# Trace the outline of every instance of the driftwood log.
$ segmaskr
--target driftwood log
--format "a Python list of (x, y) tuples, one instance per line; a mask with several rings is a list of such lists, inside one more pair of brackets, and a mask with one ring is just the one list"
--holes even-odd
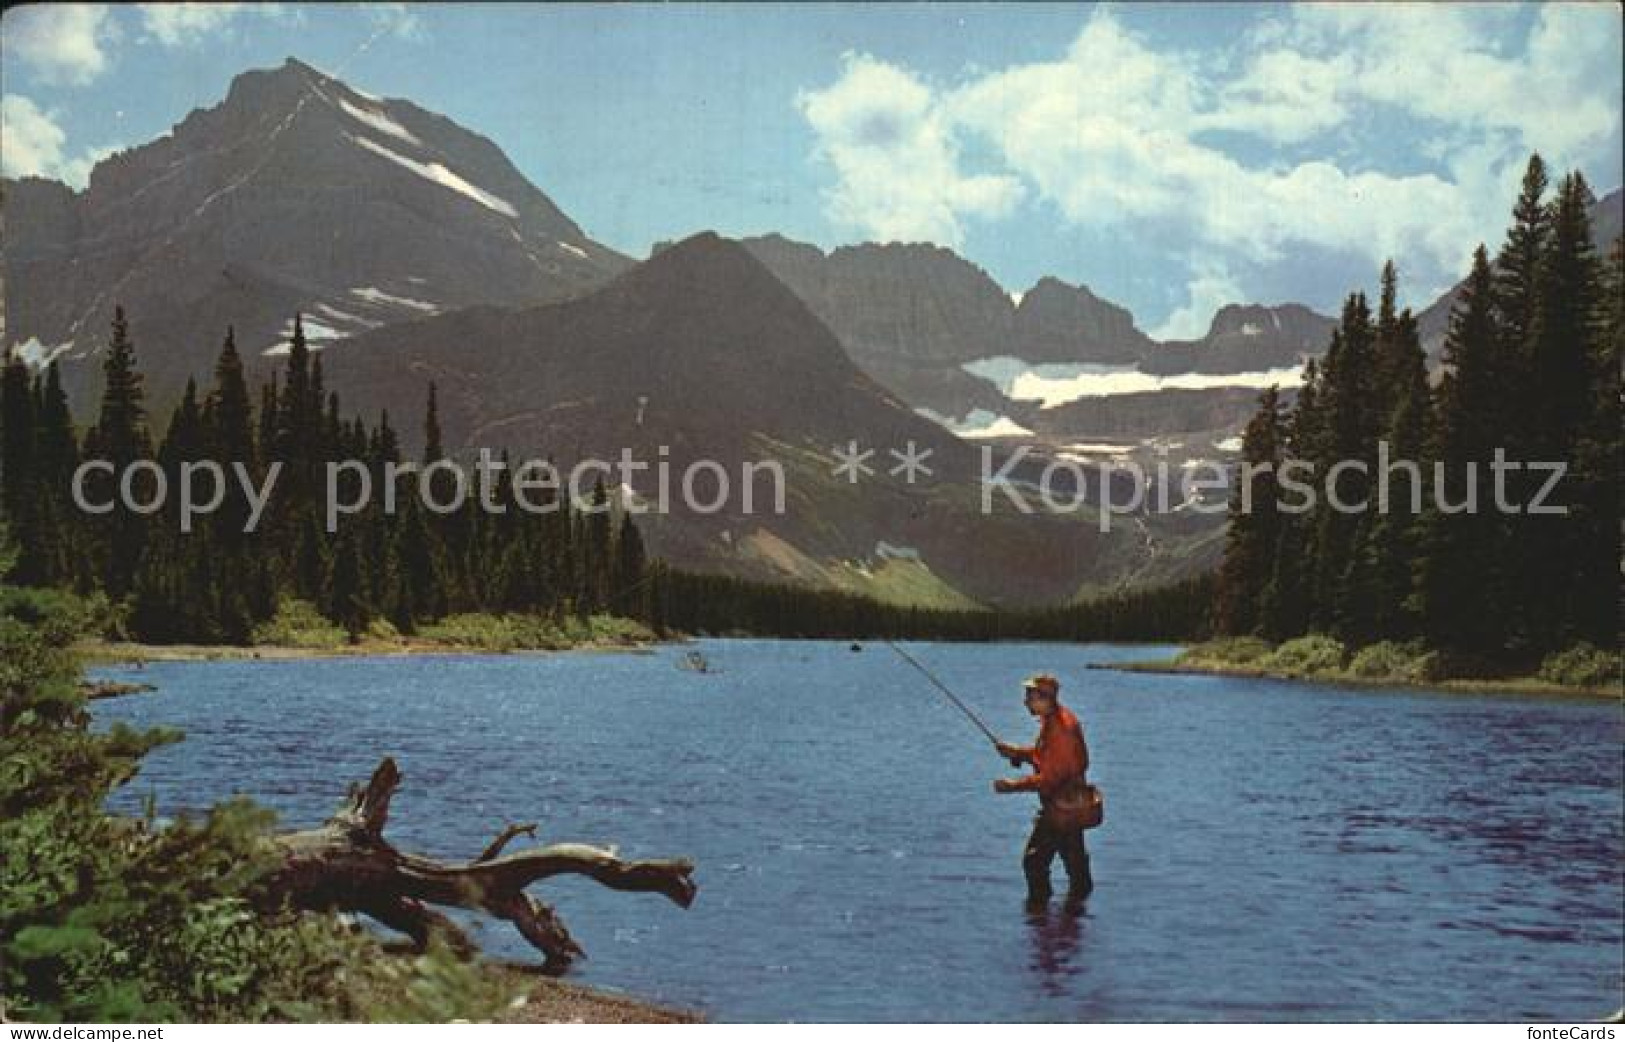
[(583, 875), (615, 890), (659, 893), (686, 909), (696, 896), (692, 862), (682, 859), (624, 861), (612, 850), (581, 844), (559, 844), (533, 847), (504, 855), (505, 847), (519, 835), (535, 836), (536, 824), (509, 824), (473, 861), (454, 865), (396, 850), (383, 836), (392, 798), (402, 779), (394, 760), (385, 757), (365, 786), (353, 786), (345, 804), (320, 828), (275, 836), (283, 862), (270, 883), (272, 896), (305, 910), (358, 912), (408, 936), (421, 948), (436, 933), (460, 952), (473, 952), (474, 946), (463, 931), (430, 904), (476, 910), (510, 921), (524, 938), (546, 955), (545, 969), (558, 973), (584, 953), (551, 907), (524, 892), (531, 883), (564, 874)]

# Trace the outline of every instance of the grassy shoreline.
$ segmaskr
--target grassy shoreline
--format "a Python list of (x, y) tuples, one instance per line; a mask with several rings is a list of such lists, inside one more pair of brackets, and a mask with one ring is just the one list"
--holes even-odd
[(257, 629), (250, 644), (150, 643), (99, 638), (82, 639), (73, 646), (81, 661), (91, 665), (181, 661), (293, 660), (338, 657), (579, 652), (640, 652), (665, 641), (649, 628), (633, 620), (600, 614), (584, 619), (511, 614), (472, 613), (451, 616), (425, 625), (410, 636), (378, 623), (353, 639), (302, 602), (290, 602), (267, 624)]
[(1302, 672), (1252, 666), (1209, 663), (1187, 663), (1176, 660), (1090, 664), (1089, 669), (1119, 672), (1182, 675), (1212, 676), (1345, 687), (1421, 691), (1456, 694), (1490, 694), (1525, 697), (1585, 700), (1619, 700), (1623, 697), (1620, 689), (1559, 685), (1528, 676), (1523, 677), (1426, 680), (1365, 677)]
[(289, 661), (329, 658), (439, 655), (474, 655), (507, 654), (540, 655), (566, 653), (648, 653), (663, 640), (653, 639), (637, 641), (595, 640), (565, 646), (487, 647), (455, 642), (413, 638), (369, 639), (334, 647), (317, 647), (275, 644), (237, 645), (177, 644), (151, 644), (123, 641), (92, 640), (77, 642), (72, 649), (84, 664), (91, 667), (159, 662), (250, 661)]

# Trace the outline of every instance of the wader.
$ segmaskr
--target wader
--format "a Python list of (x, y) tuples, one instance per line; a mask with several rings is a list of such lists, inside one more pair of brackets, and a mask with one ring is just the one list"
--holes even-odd
[(1092, 875), (1082, 827), (1057, 828), (1040, 809), (1023, 852), (1023, 869), (1027, 880), (1028, 902), (1034, 905), (1046, 904), (1052, 893), (1050, 876), (1053, 859), (1059, 853), (1069, 879), (1067, 902), (1071, 907), (1080, 904), (1093, 890)]

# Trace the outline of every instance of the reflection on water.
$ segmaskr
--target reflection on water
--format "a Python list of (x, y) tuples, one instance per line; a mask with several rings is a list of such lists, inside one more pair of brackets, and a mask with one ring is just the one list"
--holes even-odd
[(1031, 941), (1031, 959), (1029, 965), (1044, 993), (1060, 999), (1070, 994), (1070, 979), (1078, 972), (1074, 962), (1078, 957), (1086, 912), (1068, 910), (1061, 903), (1043, 909), (1026, 911)]
[[(1112, 817), (1088, 838), (1097, 887), (1082, 915), (1024, 915), (1020, 849), (1032, 819), (1031, 796), (995, 796), (988, 782), (1011, 768), (903, 662), (881, 651), (854, 656), (845, 644), (709, 640), (698, 645), (714, 672), (677, 669), (686, 646), (643, 655), (554, 655), (148, 665), (159, 694), (96, 703), (98, 718), (180, 725), (189, 740), (157, 752), (121, 800), (132, 809), (150, 792), (165, 815), (243, 791), (276, 808), (290, 826), (319, 822), (388, 753), (405, 773), (389, 832), (399, 846), (447, 857), (472, 857), (505, 822), (539, 820), (542, 839), (618, 843), (629, 856), (692, 855), (701, 892), (692, 910), (567, 879), (538, 885), (590, 954), (575, 979), (701, 1008), (716, 1020), (1586, 1020), (1623, 1005), (1621, 719), (1618, 705), (1320, 688), (1215, 678), (1099, 673), (1086, 663), (1158, 655), (1158, 649), (1047, 645), (910, 645), (1004, 735), (1026, 741), (1034, 728), (1019, 702), (1019, 679), (1041, 668), (1057, 672), (1089, 728), (1094, 778), (1107, 790)], [(492, 924), (479, 939), (501, 956), (535, 958), (506, 924)]]

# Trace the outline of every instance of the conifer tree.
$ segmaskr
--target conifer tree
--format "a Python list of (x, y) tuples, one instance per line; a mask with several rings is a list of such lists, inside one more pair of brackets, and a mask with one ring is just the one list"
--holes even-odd
[(1278, 387), (1271, 386), (1261, 395), (1257, 412), (1245, 428), (1242, 441), (1242, 465), (1231, 500), (1225, 552), (1220, 576), (1216, 623), (1221, 633), (1250, 634), (1260, 629), (1263, 621), (1262, 600), (1273, 573), (1273, 560), (1280, 538), (1278, 471), (1281, 464), (1284, 437)]
[[(109, 341), (103, 361), (104, 385), (97, 422), (88, 440), (86, 457), (109, 462), (120, 475), (135, 461), (152, 458), (152, 445), (146, 418), (142, 376), (137, 365), (135, 349), (122, 307), (116, 307)], [(148, 526), (143, 518), (119, 503), (99, 523), (102, 587), (116, 600), (130, 591), (142, 554)], [(85, 482), (95, 502), (114, 502), (114, 479), (98, 472)], [(144, 477), (132, 483), (138, 501), (148, 502), (155, 491)]]
[(253, 410), (246, 383), (243, 364), (235, 344), (233, 328), (228, 327), (214, 373), (215, 382), (209, 398), (212, 427), (211, 436), (216, 451), (215, 459), (224, 464), (240, 462), (254, 472), (256, 460)]
[(623, 512), (616, 532), (614, 580), (611, 599), (608, 609), (611, 614), (628, 616), (645, 620), (649, 618), (649, 602), (645, 582), (647, 567), (646, 552), (642, 538), (629, 512)]
[(425, 447), (423, 459), (428, 464), (444, 458), (444, 453), (438, 407), (436, 385), (432, 380), (428, 386), (428, 393), (424, 428), (425, 434)]
[[(1421, 602), (1425, 635), (1436, 648), (1476, 654), (1503, 645), (1509, 625), (1505, 603), (1505, 580), (1496, 519), (1483, 509), (1486, 503), (1483, 468), (1497, 437), (1492, 404), (1501, 392), (1492, 379), (1502, 340), (1496, 317), (1494, 279), (1486, 251), (1481, 245), (1474, 255), (1473, 266), (1452, 315), (1443, 355), (1446, 370), (1439, 387), (1429, 456), (1442, 480), (1434, 480), (1424, 521)], [(1466, 509), (1476, 497), (1478, 510)]]

